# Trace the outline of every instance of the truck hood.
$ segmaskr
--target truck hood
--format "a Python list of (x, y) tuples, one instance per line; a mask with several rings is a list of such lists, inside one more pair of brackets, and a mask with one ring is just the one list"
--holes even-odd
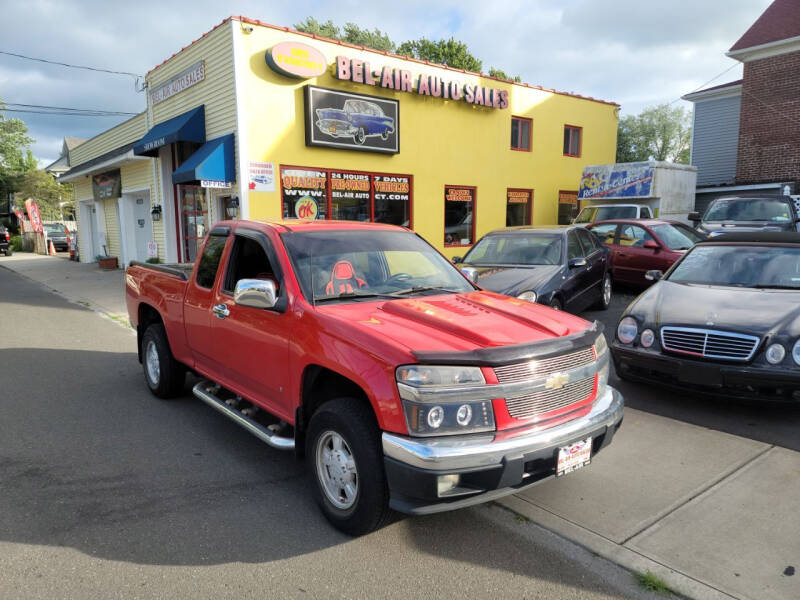
[(461, 351), (542, 341), (579, 333), (590, 327), (590, 323), (579, 317), (541, 305), (485, 291), (478, 291), (460, 294), (448, 294), (374, 302), (353, 302), (316, 308), (320, 313), (359, 328), (362, 332), (388, 339), (410, 351)]
[(800, 335), (800, 292), (788, 290), (769, 290), (675, 283), (668, 281), (661, 281), (648, 289), (627, 308), (626, 313), (635, 316), (641, 324), (659, 328), (666, 325), (706, 328), (761, 336), (779, 333)]
[(540, 288), (562, 269), (559, 265), (540, 265), (523, 267), (477, 266), (466, 264), (462, 266), (478, 271), (476, 283), (483, 288), (495, 292), (508, 295), (516, 296), (525, 291), (534, 291), (538, 293)]
[(703, 222), (700, 227), (712, 236), (719, 235), (725, 233), (742, 232), (779, 231), (794, 230), (794, 224), (790, 222), (754, 221), (724, 221), (720, 222)]

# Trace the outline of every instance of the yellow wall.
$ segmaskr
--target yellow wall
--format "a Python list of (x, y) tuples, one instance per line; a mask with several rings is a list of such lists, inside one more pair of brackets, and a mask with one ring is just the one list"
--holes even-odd
[[(277, 172), (280, 164), (413, 175), (413, 228), (437, 247), (443, 249), (444, 223), (444, 184), (477, 186), (476, 238), (495, 228), (506, 226), (506, 188), (534, 188), (534, 224), (557, 223), (559, 190), (577, 190), (584, 165), (614, 162), (616, 148), (617, 106), (601, 103), (475, 76), (343, 46), (257, 25), (248, 34), (234, 21), (234, 32), (243, 50), (236, 76), (244, 91), (240, 100), (246, 121), (249, 160), (274, 162)], [(391, 155), (305, 146), (303, 86), (310, 84), (399, 100), (400, 154)], [(332, 76), (334, 59), (338, 54), (369, 61), (372, 68), (386, 67), (411, 70), (413, 82), (421, 74), (436, 76), (443, 79), (509, 90), (510, 109), (493, 109), (469, 104), (338, 80)], [(287, 79), (268, 68), (264, 59), (265, 51), (276, 43), (289, 40), (304, 42), (322, 51), (330, 66), (326, 73), (312, 80)], [(249, 192), (250, 218), (279, 218), (281, 214), (280, 185), (274, 193)], [(511, 115), (533, 118), (532, 152), (510, 151)], [(582, 157), (576, 158), (562, 156), (564, 124), (583, 127)], [(449, 256), (464, 254), (465, 248), (444, 249)]]

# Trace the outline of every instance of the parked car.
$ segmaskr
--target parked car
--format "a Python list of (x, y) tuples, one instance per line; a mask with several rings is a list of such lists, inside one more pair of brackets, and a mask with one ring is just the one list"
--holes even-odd
[(11, 243), (11, 239), (10, 232), (4, 226), (0, 225), (0, 251), (6, 256), (11, 256), (13, 253), (13, 247)]
[(627, 307), (619, 323), (612, 349), (616, 372), (622, 378), (661, 384), (697, 393), (731, 397), (800, 400), (800, 234), (787, 232), (729, 233), (698, 243), (662, 277), (658, 270), (649, 275), (659, 281)]
[(382, 525), (392, 509), (414, 515), (450, 510), (494, 499), (588, 464), (612, 439), (623, 417), (623, 399), (607, 383), (609, 363), (602, 327), (575, 316), (478, 289), (448, 261), (414, 232), (392, 225), (329, 221), (256, 222), (243, 220), (222, 222), (211, 230), (194, 265), (150, 265), (133, 262), (126, 272), (126, 298), (147, 386), (155, 396), (164, 398), (181, 393), (187, 369), (206, 378), (194, 386), (195, 395), (270, 445), (306, 456), (314, 495), (325, 516), (342, 531), (360, 535)]
[(696, 212), (689, 214), (689, 220), (693, 222), (698, 231), (708, 235), (713, 236), (732, 231), (740, 232), (763, 231), (797, 231), (798, 217), (792, 197), (786, 196), (780, 197), (727, 197), (715, 199), (709, 206), (702, 217)]
[(641, 204), (604, 204), (600, 205), (591, 205), (583, 208), (573, 221), (573, 224), (586, 224), (598, 221), (602, 221), (616, 219), (626, 219), (653, 218), (652, 212), (649, 206)]
[(671, 265), (696, 243), (707, 237), (680, 222), (661, 220), (629, 220), (602, 221), (587, 226), (588, 230), (595, 234), (601, 242), (609, 248), (611, 253), (610, 262), (613, 281), (639, 286), (648, 286), (653, 283), (644, 277), (649, 270), (667, 271)]
[(316, 109), (318, 119), (316, 125), (322, 133), (335, 137), (353, 137), (354, 141), (360, 145), (365, 143), (367, 137), (374, 136), (380, 136), (383, 140), (387, 140), (390, 134), (394, 132), (394, 119), (385, 115), (379, 104), (363, 100), (347, 99), (342, 109), (328, 108)]
[(60, 223), (43, 223), (43, 228), (47, 235), (47, 239), (53, 242), (53, 245), (56, 251), (65, 251), (69, 250), (68, 241), (69, 232), (66, 226)]
[(484, 289), (576, 313), (594, 305), (605, 310), (611, 302), (611, 276), (609, 272), (609, 250), (584, 228), (575, 226), (543, 227), (524, 226), (493, 231), (481, 238), (465, 256), (453, 258), (464, 273)]

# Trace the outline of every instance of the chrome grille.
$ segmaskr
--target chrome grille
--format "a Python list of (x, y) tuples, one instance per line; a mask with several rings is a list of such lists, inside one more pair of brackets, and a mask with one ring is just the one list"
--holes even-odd
[(595, 376), (591, 376), (569, 384), (559, 389), (549, 389), (541, 390), (506, 400), (507, 409), (511, 417), (518, 419), (525, 419), (563, 408), (571, 404), (584, 400), (593, 392)]
[(493, 368), (500, 384), (513, 383), (544, 377), (556, 372), (569, 370), (581, 367), (591, 363), (596, 359), (591, 346), (575, 352), (540, 360), (514, 364)]
[(702, 329), (675, 327), (662, 327), (661, 332), (662, 347), (666, 350), (679, 353), (690, 354), (707, 358), (737, 361), (747, 361), (751, 359), (759, 343), (758, 337), (743, 334)]

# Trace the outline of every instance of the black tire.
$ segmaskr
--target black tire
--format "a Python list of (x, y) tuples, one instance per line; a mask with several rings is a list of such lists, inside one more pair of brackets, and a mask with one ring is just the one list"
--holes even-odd
[(381, 139), (385, 141), (388, 140), (390, 133), (388, 130), (384, 130), (381, 134)]
[(356, 133), (354, 135), (354, 140), (357, 144), (362, 145), (365, 143), (366, 139), (366, 133), (363, 127), (360, 127)]
[[(613, 293), (612, 290), (612, 278), (610, 273), (606, 272), (601, 283), (601, 293), (600, 298), (595, 305), (595, 308), (599, 310), (607, 310), (610, 306)], [(608, 286), (608, 293), (606, 296), (606, 286)]]
[(560, 311), (564, 309), (563, 304), (559, 297), (555, 295), (551, 298), (549, 305), (552, 308)]
[[(360, 536), (380, 528), (390, 519), (393, 512), (389, 507), (389, 492), (384, 469), (379, 429), (369, 406), (356, 398), (342, 397), (324, 403), (312, 416), (307, 432), (305, 454), (314, 495), (324, 515), (333, 526), (350, 536)], [(341, 437), (354, 462), (357, 487), (353, 504), (346, 508), (337, 507), (327, 495), (321, 473), (325, 471), (332, 480), (331, 472), (320, 458), (318, 445), (324, 445), (332, 433)]]
[[(142, 338), (142, 362), (145, 380), (152, 394), (159, 398), (164, 399), (172, 398), (181, 395), (184, 387), (186, 371), (184, 366), (174, 358), (171, 352), (165, 330), (162, 324), (155, 323), (148, 326)], [(156, 374), (149, 361), (151, 352), (153, 352), (158, 364), (158, 371)]]

